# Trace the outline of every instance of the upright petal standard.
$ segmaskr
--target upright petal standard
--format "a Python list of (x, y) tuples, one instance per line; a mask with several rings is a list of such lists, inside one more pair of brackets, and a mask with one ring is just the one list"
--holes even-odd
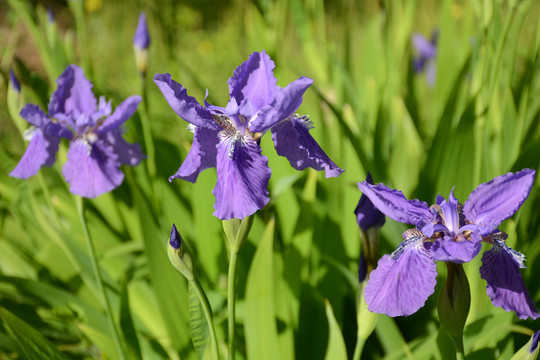
[(386, 255), (380, 260), (377, 268), (372, 272), (365, 291), (368, 310), (393, 316), (410, 315), (419, 309), (433, 291), (436, 277), (435, 266), (436, 260), (460, 264), (471, 261), (481, 251), (481, 242), (489, 243), (493, 247), (482, 255), (481, 277), (487, 282), (487, 293), (494, 305), (508, 311), (514, 311), (520, 319), (530, 318), (535, 319), (540, 316), (518, 270), (524, 267), (524, 255), (508, 247), (505, 242), (507, 235), (498, 229), (498, 225), (517, 211), (528, 197), (535, 178), (535, 170), (525, 169), (516, 173), (508, 173), (476, 187), (462, 207), (451, 191), (448, 201), (439, 195), (435, 205), (428, 208), (426, 204), (417, 200), (407, 200), (401, 192), (390, 189), (382, 184), (374, 185), (365, 182), (359, 183), (359, 188), (383, 214), (397, 221), (416, 225), (416, 229), (408, 229), (403, 235), (405, 240), (391, 256)]
[(277, 84), (277, 79), (273, 76), (274, 63), (266, 53), (262, 51), (253, 53), (246, 62), (236, 68), (228, 82), (230, 99), (226, 107), (212, 105), (205, 101), (203, 106), (194, 98), (188, 95), (185, 87), (171, 79), (171, 74), (155, 74), (154, 81), (175, 113), (187, 122), (194, 135), (193, 143), (188, 155), (176, 173), (169, 180), (177, 178), (195, 182), (200, 172), (208, 168), (217, 167), (217, 184), (213, 191), (216, 198), (214, 215), (223, 220), (235, 218), (241, 219), (254, 213), (265, 206), (269, 201), (267, 186), (271, 174), (267, 157), (263, 155), (258, 141), (268, 130), (272, 130), (274, 141), (279, 155), (286, 156), (290, 161), (292, 166), (299, 170), (309, 167), (325, 171), (327, 177), (338, 176), (343, 170), (337, 167), (323, 151), (309, 133), (308, 119), (293, 114), (302, 103), (303, 94), (314, 81), (302, 76), (282, 89)]
[(27, 178), (37, 173), (41, 166), (53, 166), (61, 137), (71, 140), (66, 162), (63, 168), (63, 174), (70, 187), (72, 193), (85, 197), (92, 198), (112, 190), (123, 182), (123, 174), (119, 168), (121, 164), (136, 165), (143, 159), (139, 144), (129, 144), (123, 139), (120, 127), (128, 118), (132, 116), (141, 100), (140, 96), (130, 96), (112, 112), (111, 104), (103, 98), (97, 101), (92, 91), (92, 85), (84, 76), (82, 69), (70, 64), (57, 80), (57, 89), (51, 96), (47, 115), (38, 106), (30, 104), (21, 110), (21, 116), (33, 126), (24, 134), (30, 143), (22, 159), (10, 175), (19, 178)]

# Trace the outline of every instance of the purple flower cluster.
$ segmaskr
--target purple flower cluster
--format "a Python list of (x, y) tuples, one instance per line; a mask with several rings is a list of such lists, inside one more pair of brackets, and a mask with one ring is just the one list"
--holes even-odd
[(194, 140), (188, 155), (175, 175), (170, 177), (170, 181), (175, 178), (195, 182), (200, 172), (208, 168), (217, 167), (217, 184), (213, 191), (216, 198), (214, 215), (223, 220), (235, 218), (241, 219), (254, 213), (269, 202), (267, 187), (271, 172), (267, 164), (268, 160), (263, 154), (258, 140), (270, 129), (278, 155), (287, 157), (294, 168), (300, 170), (309, 167), (326, 172), (326, 177), (334, 177), (340, 175), (343, 170), (336, 166), (319, 146), (309, 133), (312, 124), (307, 116), (299, 116), (294, 114), (301, 104), (303, 94), (314, 81), (306, 77), (301, 77), (281, 89), (277, 84), (277, 79), (273, 76), (274, 63), (264, 51), (253, 53), (246, 62), (236, 68), (232, 77), (228, 80), (230, 99), (226, 107), (215, 106), (204, 101), (205, 106), (200, 105), (195, 98), (188, 96), (187, 91), (182, 85), (172, 80), (170, 74), (156, 74), (154, 80), (171, 107), (181, 118), (190, 123), (190, 128), (194, 134)]
[(37, 105), (28, 104), (21, 111), (20, 115), (33, 126), (25, 132), (25, 138), (30, 141), (27, 150), (10, 176), (25, 179), (36, 174), (42, 166), (53, 166), (61, 137), (70, 140), (67, 160), (63, 167), (63, 174), (70, 187), (72, 193), (85, 197), (92, 198), (112, 190), (122, 183), (124, 175), (119, 169), (121, 164), (137, 165), (143, 158), (139, 145), (127, 143), (123, 138), (120, 127), (136, 110), (141, 100), (140, 96), (131, 96), (122, 102), (113, 113), (110, 100), (108, 103), (102, 96), (97, 102), (92, 91), (92, 85), (84, 76), (82, 69), (71, 64), (57, 79), (57, 90), (52, 94), (46, 115)]
[(417, 200), (407, 200), (400, 191), (391, 189), (382, 184), (372, 185), (366, 182), (359, 183), (359, 188), (382, 213), (394, 220), (417, 226), (403, 233), (404, 240), (391, 255), (385, 255), (379, 260), (377, 268), (372, 272), (365, 290), (365, 297), (370, 311), (386, 314), (390, 316), (407, 316), (417, 311), (434, 291), (437, 273), (435, 261), (445, 261), (459, 264), (471, 261), (481, 251), (481, 242), (489, 243), (493, 247), (482, 255), (481, 277), (487, 282), (487, 293), (494, 305), (508, 311), (514, 311), (521, 320), (529, 317), (535, 319), (540, 316), (524, 284), (518, 268), (524, 268), (524, 255), (508, 247), (505, 242), (508, 235), (498, 229), (500, 223), (514, 214), (527, 199), (535, 178), (535, 170), (525, 169), (516, 173), (507, 173), (477, 187), (462, 206), (451, 192), (448, 200), (438, 195), (435, 205), (430, 207), (424, 202)]

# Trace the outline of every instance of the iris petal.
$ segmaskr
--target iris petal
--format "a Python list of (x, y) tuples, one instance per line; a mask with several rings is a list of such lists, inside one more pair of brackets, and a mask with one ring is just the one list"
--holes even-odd
[(133, 166), (138, 165), (146, 156), (142, 152), (139, 143), (129, 143), (124, 140), (121, 133), (119, 129), (113, 129), (107, 133), (106, 138), (107, 142), (112, 145), (115, 153), (118, 157), (118, 161), (122, 164)]
[(303, 124), (301, 119), (294, 117), (290, 120), (286, 120), (276, 125), (272, 128), (272, 137), (278, 154), (287, 158), (294, 169), (301, 170), (310, 167), (318, 171), (325, 170), (326, 178), (339, 176), (344, 170), (340, 169), (325, 153), (311, 135), (308, 128)]
[(52, 122), (42, 110), (36, 105), (32, 104), (28, 104), (20, 111), (20, 116), (24, 118), (27, 122), (42, 130), (44, 134), (49, 135), (55, 137), (62, 137), (70, 139), (72, 138), (72, 133), (67, 128), (62, 125), (58, 123)]
[(446, 234), (443, 238), (439, 238), (435, 240), (430, 249), (431, 254), (436, 261), (448, 261), (459, 264), (469, 262), (481, 251), (481, 237), (479, 233), (475, 232), (471, 234), (471, 240), (456, 241), (450, 236)]
[(483, 226), (485, 229), (482, 235), (487, 235), (495, 231), (496, 227), (504, 220), (512, 216), (520, 207), (528, 197), (535, 178), (535, 171), (530, 169), (525, 169), (516, 173), (509, 173), (495, 178), (487, 183), (479, 185), (470, 195), (464, 205), (464, 213), (467, 219), (475, 224)]
[(458, 206), (458, 201), (453, 194), (453, 188), (447, 202), (445, 199), (441, 201), (439, 205), (443, 213), (444, 217), (444, 222), (447, 228), (452, 235), (455, 235), (459, 229), (459, 225)]
[(101, 134), (117, 128), (122, 124), (135, 113), (139, 104), (143, 99), (137, 95), (133, 95), (124, 100), (121, 104), (117, 106), (114, 112), (104, 120), (103, 124), (95, 132)]
[(67, 155), (67, 160), (63, 167), (63, 174), (66, 180), (70, 185), (70, 191), (74, 194), (89, 198), (93, 198), (114, 189), (122, 183), (124, 175), (119, 169), (119, 165), (116, 154), (114, 152), (112, 146), (108, 145), (104, 142), (100, 142), (90, 145), (80, 139), (71, 143)]
[(52, 166), (55, 161), (55, 156), (59, 146), (60, 138), (44, 134), (42, 130), (34, 127), (28, 147), (14, 170), (10, 172), (10, 176), (15, 178), (26, 179), (36, 174), (42, 166)]
[(218, 125), (212, 120), (212, 115), (210, 110), (200, 105), (195, 98), (188, 95), (186, 90), (183, 86), (172, 79), (170, 74), (155, 74), (154, 81), (175, 113), (187, 122), (199, 127), (203, 127), (216, 130), (220, 129)]
[(273, 76), (274, 63), (266, 53), (265, 50), (261, 52), (255, 52), (251, 54), (248, 60), (236, 68), (232, 76), (228, 81), (230, 93), (230, 97), (236, 99), (239, 104), (245, 99), (248, 99), (252, 107), (253, 113), (255, 113), (264, 106), (268, 104), (273, 100), (280, 89), (277, 83), (277, 79)]
[(216, 198), (214, 216), (224, 220), (235, 218), (241, 219), (254, 213), (265, 206), (269, 201), (267, 186), (271, 173), (266, 156), (261, 155), (261, 149), (255, 141), (249, 138), (237, 139), (233, 135), (221, 139), (218, 145), (217, 154), (217, 184), (213, 191)]
[(256, 118), (251, 121), (250, 126), (250, 131), (255, 132), (262, 132), (266, 131), (279, 122), (291, 116), (298, 108), (302, 104), (303, 95), (308, 88), (312, 85), (313, 81), (312, 79), (305, 77), (300, 77), (300, 78), (292, 82), (278, 92), (274, 100), (259, 111)]
[[(354, 211), (357, 218), (357, 222), (360, 228), (365, 231), (372, 227), (382, 227), (386, 220), (385, 216), (376, 208), (368, 197), (363, 194), (362, 195)], [(371, 175), (368, 171), (365, 181), (370, 184), (373, 184), (373, 180)]]
[(422, 35), (418, 33), (414, 33), (412, 39), (413, 45), (415, 49), (422, 58), (429, 59), (436, 57), (437, 50), (436, 46)]
[(358, 184), (359, 189), (365, 194), (382, 213), (396, 221), (409, 224), (416, 225), (433, 217), (427, 203), (417, 200), (407, 200), (401, 191), (388, 188), (388, 187), (382, 184), (375, 185), (371, 185), (364, 181)]
[(57, 89), (52, 95), (49, 103), (48, 114), (53, 117), (56, 113), (70, 114), (74, 120), (82, 114), (93, 114), (97, 109), (97, 102), (92, 91), (92, 83), (86, 79), (82, 69), (74, 65), (69, 65), (57, 79)]
[(499, 240), (494, 240), (493, 248), (483, 254), (480, 272), (482, 279), (487, 280), (487, 293), (495, 307), (501, 307), (507, 311), (514, 311), (520, 319), (525, 319), (529, 317), (535, 319), (539, 317), (536, 307), (526, 288), (518, 268), (524, 268), (524, 255), (510, 248), (503, 242)]
[(192, 145), (187, 156), (177, 172), (169, 178), (169, 182), (176, 178), (186, 180), (195, 183), (200, 172), (208, 168), (215, 167), (216, 163), (217, 150), (216, 147), (218, 143), (218, 132), (210, 129), (196, 127), (194, 131), (194, 137)]
[(385, 255), (379, 260), (377, 268), (371, 272), (364, 292), (368, 308), (371, 312), (383, 313), (389, 316), (407, 316), (413, 314), (424, 305), (426, 300), (434, 291), (437, 276), (436, 265), (429, 253), (423, 246), (422, 237), (418, 236), (412, 239), (405, 240), (393, 255)]

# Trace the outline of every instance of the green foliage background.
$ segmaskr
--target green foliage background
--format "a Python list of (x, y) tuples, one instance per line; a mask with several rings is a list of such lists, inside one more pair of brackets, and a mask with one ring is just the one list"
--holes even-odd
[[(130, 94), (143, 94), (146, 102), (126, 125), (126, 137), (145, 146), (141, 120), (149, 117), (155, 151), (156, 174), (148, 170), (149, 160), (134, 168), (124, 168), (127, 177), (121, 187), (86, 203), (90, 234), (95, 240), (108, 291), (131, 358), (197, 359), (190, 335), (188, 286), (168, 261), (165, 246), (173, 221), (194, 253), (196, 269), (211, 304), (220, 344), (226, 354), (227, 251), (220, 221), (213, 216), (215, 170), (203, 171), (196, 184), (166, 180), (176, 171), (193, 141), (186, 122), (176, 116), (151, 80), (154, 73), (168, 72), (201, 102), (208, 88), (210, 103), (225, 105), (228, 100), (227, 78), (254, 51), (266, 50), (274, 61), (280, 87), (303, 75), (315, 80), (298, 112), (309, 114), (315, 126), (311, 133), (334, 161), (347, 171), (334, 180), (314, 171), (298, 172), (274, 152), (269, 135), (260, 143), (273, 171), (269, 187), (271, 203), (256, 215), (253, 227), (239, 258), (237, 316), (238, 357), (253, 359), (337, 359), (352, 356), (357, 338), (356, 301), (360, 238), (353, 211), (361, 194), (356, 185), (370, 171), (376, 181), (401, 190), (408, 196), (432, 203), (438, 193), (446, 197), (452, 189), (462, 203), (477, 185), (504, 173), (528, 167), (538, 170), (540, 162), (540, 25), (540, 7), (537, 1), (351, 1), (296, 0), (174, 1), (80, 0), (49, 2), (10, 0), (1, 4), (0, 72), (0, 259), (0, 358), (118, 358), (98, 293), (75, 203), (60, 173), (67, 147), (62, 145), (56, 165), (25, 181), (8, 177), (27, 146), (20, 135), (28, 125), (16, 114), (26, 102), (46, 107), (57, 77), (70, 62), (82, 66), (94, 86), (94, 93), (113, 99), (113, 107)], [(446, 273), (441, 266), (436, 291), (418, 313), (404, 319), (378, 316), (376, 328), (364, 346), (363, 359), (454, 359), (452, 340), (440, 328), (436, 313), (437, 295)], [(472, 304), (465, 332), (466, 359), (508, 358), (539, 328), (538, 321), (519, 321), (515, 315), (492, 306), (478, 272), (480, 256), (465, 267), (471, 286)], [(538, 304), (540, 294), (540, 202), (539, 178), (521, 210), (500, 227), (509, 234), (508, 244), (527, 255), (528, 268), (521, 272), (533, 299)], [(427, 87), (424, 76), (413, 73), (411, 64), (413, 31), (429, 36), (434, 29), (439, 30), (436, 87)], [(147, 13), (152, 40), (146, 81), (141, 81), (134, 64), (132, 40), (140, 10)], [(381, 232), (381, 254), (393, 251), (406, 227), (389, 219)], [(8, 89), (8, 70), (12, 66), (23, 84), (20, 98)], [(54, 7), (56, 23), (46, 21), (45, 5)]]

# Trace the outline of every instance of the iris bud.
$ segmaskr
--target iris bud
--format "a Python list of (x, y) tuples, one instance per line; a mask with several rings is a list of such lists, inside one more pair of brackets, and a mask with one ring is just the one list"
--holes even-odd
[[(385, 216), (377, 209), (366, 195), (362, 194), (362, 195), (354, 212), (357, 218), (357, 222), (360, 230), (362, 254), (361, 255), (361, 261), (359, 264), (359, 282), (362, 282), (369, 273), (376, 267), (378, 259), (379, 237), (380, 228), (385, 224)], [(366, 182), (369, 184), (373, 184), (373, 180), (369, 171), (366, 177)]]
[(150, 38), (146, 18), (145, 13), (141, 11), (137, 27), (133, 40), (133, 45), (135, 56), (136, 65), (138, 70), (141, 75), (145, 74), (148, 67), (148, 48), (150, 44)]
[(539, 351), (540, 330), (532, 335), (530, 340), (519, 350), (515, 354), (510, 360), (532, 360), (537, 359)]
[(172, 265), (188, 280), (193, 280), (194, 278), (192, 257), (189, 249), (183, 241), (174, 224), (173, 223), (168, 246), (168, 255)]
[(10, 80), (9, 85), (13, 90), (11, 91), (15, 91), (17, 93), (18, 93), (22, 90), (21, 89), (20, 83), (12, 69), (10, 69), (9, 72)]

